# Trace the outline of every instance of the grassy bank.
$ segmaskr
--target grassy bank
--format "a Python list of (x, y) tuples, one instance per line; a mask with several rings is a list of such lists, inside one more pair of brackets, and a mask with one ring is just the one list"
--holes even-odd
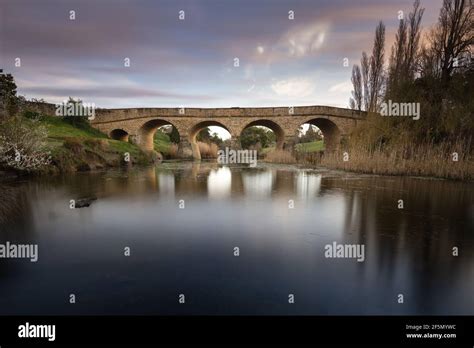
[(155, 151), (162, 153), (165, 158), (167, 158), (172, 159), (177, 158), (178, 148), (178, 144), (171, 142), (169, 135), (164, 133), (159, 130), (155, 132), (154, 139), (154, 147)]
[[(41, 128), (45, 130), (46, 138), (42, 140), (43, 145), (41, 151), (45, 152), (50, 154), (50, 161), (52, 165), (47, 165), (41, 168), (38, 172), (49, 173), (83, 171), (102, 169), (108, 167), (115, 167), (129, 163), (134, 164), (146, 164), (149, 160), (148, 156), (141, 151), (137, 146), (130, 143), (109, 139), (107, 136), (91, 126), (87, 122), (73, 123), (69, 122), (63, 118), (27, 112), (20, 118), (21, 127), (35, 129)], [(126, 161), (127, 157), (127, 152), (129, 155), (129, 162)]]
[(318, 140), (320, 141), (316, 141), (305, 143), (301, 143), (296, 145), (295, 148), (296, 151), (302, 153), (312, 153), (322, 151), (324, 151), (324, 141), (322, 140)]

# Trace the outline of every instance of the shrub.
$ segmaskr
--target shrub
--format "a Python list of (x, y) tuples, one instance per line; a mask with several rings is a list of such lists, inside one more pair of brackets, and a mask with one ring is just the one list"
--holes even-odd
[(42, 119), (42, 115), (38, 112), (29, 110), (25, 110), (22, 114), (23, 117), (34, 120), (40, 120)]
[(38, 120), (32, 120), (21, 117), (14, 117), (0, 124), (0, 164), (9, 168), (21, 171), (32, 171), (37, 170), (51, 163), (50, 153), (46, 149), (47, 130), (39, 124)]

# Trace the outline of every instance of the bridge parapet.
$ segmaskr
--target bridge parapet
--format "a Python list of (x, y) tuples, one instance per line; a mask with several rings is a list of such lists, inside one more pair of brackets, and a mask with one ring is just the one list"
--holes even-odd
[(205, 118), (209, 119), (227, 117), (247, 117), (251, 118), (280, 117), (315, 116), (330, 116), (357, 119), (365, 119), (366, 113), (355, 110), (325, 106), (296, 106), (294, 107), (258, 107), (254, 108), (250, 107), (240, 108), (151, 108), (99, 109), (96, 110), (96, 117), (91, 123), (96, 123), (109, 122), (139, 118), (157, 117), (161, 118), (176, 117), (184, 117)]

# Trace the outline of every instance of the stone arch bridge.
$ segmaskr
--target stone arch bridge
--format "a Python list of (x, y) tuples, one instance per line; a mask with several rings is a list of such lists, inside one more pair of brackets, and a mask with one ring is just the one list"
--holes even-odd
[(322, 106), (304, 106), (300, 107), (223, 108), (143, 108), (121, 109), (97, 109), (95, 119), (91, 121), (92, 126), (107, 134), (114, 139), (132, 142), (149, 151), (153, 150), (153, 136), (158, 128), (165, 125), (173, 125), (180, 134), (179, 152), (182, 157), (201, 159), (195, 136), (203, 129), (209, 126), (219, 126), (227, 130), (231, 136), (231, 147), (240, 148), (240, 134), (247, 128), (253, 126), (265, 126), (274, 131), (277, 141), (277, 148), (283, 148), (292, 145), (301, 125), (307, 123), (317, 126), (323, 133), (327, 150), (331, 151), (337, 149), (343, 138), (348, 136), (356, 125), (366, 117), (365, 113), (350, 109)]
[[(180, 134), (179, 153), (181, 157), (201, 159), (195, 136), (203, 129), (209, 126), (219, 126), (227, 130), (231, 135), (231, 148), (240, 148), (240, 135), (246, 128), (254, 126), (265, 126), (274, 131), (277, 141), (277, 148), (283, 148), (292, 146), (300, 126), (307, 123), (317, 126), (323, 133), (327, 151), (336, 150), (344, 138), (349, 136), (355, 126), (366, 118), (366, 112), (349, 109), (324, 106), (301, 106), (295, 107), (219, 108), (139, 108), (117, 109), (95, 109), (95, 117), (90, 124), (114, 139), (133, 142), (146, 151), (153, 151), (153, 135), (159, 127), (166, 125), (173, 125)], [(29, 107), (51, 115), (55, 115), (55, 104), (30, 102)]]

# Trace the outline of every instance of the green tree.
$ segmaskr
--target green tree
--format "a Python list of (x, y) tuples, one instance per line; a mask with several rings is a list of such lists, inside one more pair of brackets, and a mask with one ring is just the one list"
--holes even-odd
[(177, 144), (180, 142), (180, 136), (178, 130), (173, 125), (169, 124), (170, 125), (166, 125), (159, 128), (157, 132), (160, 131), (165, 134), (166, 134), (170, 141), (171, 142)]
[(196, 139), (197, 141), (209, 143), (211, 138), (210, 128), (209, 130), (208, 126), (200, 131), (199, 132), (196, 137)]
[(303, 128), (301, 125), (299, 141), (301, 143), (305, 143), (317, 141), (322, 140), (322, 133), (320, 129), (315, 126), (311, 125), (310, 125), (307, 131), (303, 134)]
[(178, 131), (175, 126), (171, 126), (171, 132), (169, 134), (170, 139), (172, 143), (178, 144), (180, 141), (180, 136)]
[(223, 140), (215, 133), (211, 133), (210, 129), (207, 127), (200, 131), (196, 137), (196, 140), (201, 142), (208, 143), (213, 143), (219, 146), (221, 146), (223, 142)]
[[(78, 128), (87, 129), (89, 128), (90, 124), (86, 113), (82, 113), (87, 116), (64, 116), (63, 115), (62, 120)], [(79, 108), (81, 108), (83, 103), (84, 102), (80, 99), (75, 99), (71, 97), (70, 96), (66, 104), (74, 104), (74, 105), (76, 109), (76, 105), (79, 105)]]
[(253, 126), (255, 127), (250, 127), (246, 129), (241, 133), (240, 140), (242, 148), (247, 149), (258, 144), (263, 148), (269, 147), (275, 144), (276, 140), (276, 136), (275, 136), (274, 132), (268, 129), (261, 127)]
[(5, 74), (1, 73), (0, 76), (0, 120), (8, 117), (15, 116), (19, 109), (19, 101), (17, 95), (17, 87), (13, 77), (11, 74)]

